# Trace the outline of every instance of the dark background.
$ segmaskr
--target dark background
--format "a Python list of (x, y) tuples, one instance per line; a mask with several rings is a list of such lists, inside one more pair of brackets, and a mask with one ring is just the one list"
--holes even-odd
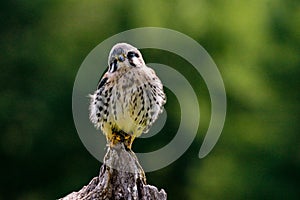
[[(228, 102), (226, 123), (220, 139), (214, 149), (208, 156), (201, 160), (197, 157), (210, 117), (210, 108), (208, 92), (202, 79), (196, 76), (193, 70), (183, 70), (184, 60), (165, 52), (147, 50), (143, 51), (146, 61), (167, 64), (182, 71), (190, 81), (197, 93), (202, 112), (199, 133), (189, 149), (182, 157), (172, 164), (156, 172), (147, 173), (148, 182), (166, 190), (170, 199), (300, 199), (300, 168), (299, 107), (300, 35), (300, 2), (293, 0), (262, 0), (246, 1), (232, 0), (228, 1), (212, 0), (198, 1), (188, 0), (166, 1), (56, 1), (20, 1), (15, 0), (0, 2), (0, 45), (1, 49), (0, 58), (1, 67), (0, 76), (0, 152), (1, 160), (0, 183), (0, 199), (53, 199), (61, 197), (87, 184), (99, 171), (100, 163), (88, 153), (78, 137), (73, 121), (72, 112), (72, 89), (77, 71), (87, 54), (97, 45), (110, 36), (129, 29), (147, 26), (165, 27), (179, 31), (198, 41), (209, 53), (216, 63), (223, 77), (226, 89)], [(168, 134), (161, 134), (147, 142), (145, 138), (135, 141), (135, 150), (147, 149), (155, 146), (159, 148), (172, 139), (172, 133), (177, 127), (177, 123), (168, 123), (164, 130)], [(178, 112), (170, 112), (179, 105), (169, 92), (169, 97), (167, 106), (168, 117), (177, 119)]]

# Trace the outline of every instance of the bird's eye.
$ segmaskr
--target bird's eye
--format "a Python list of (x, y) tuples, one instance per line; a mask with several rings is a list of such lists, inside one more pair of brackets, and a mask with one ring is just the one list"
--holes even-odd
[(130, 59), (134, 57), (138, 57), (137, 58), (139, 57), (138, 53), (131, 51), (127, 53), (127, 58)]

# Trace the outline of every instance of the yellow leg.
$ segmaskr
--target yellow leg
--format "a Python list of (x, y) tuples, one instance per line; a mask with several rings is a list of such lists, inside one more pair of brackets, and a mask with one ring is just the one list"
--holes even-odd
[(120, 132), (113, 132), (111, 137), (109, 138), (108, 139), (109, 142), (111, 147), (112, 147), (119, 143), (123, 143), (127, 149), (131, 150), (132, 145), (133, 141), (135, 138), (135, 137), (126, 133), (122, 131), (118, 131)]

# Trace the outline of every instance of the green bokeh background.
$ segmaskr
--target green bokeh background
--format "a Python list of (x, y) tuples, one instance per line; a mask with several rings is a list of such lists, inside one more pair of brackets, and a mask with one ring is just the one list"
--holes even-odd
[[(0, 183), (0, 199), (53, 199), (61, 197), (74, 190), (78, 190), (98, 174), (100, 163), (88, 153), (79, 139), (73, 122), (72, 111), (72, 89), (77, 71), (87, 54), (102, 41), (119, 32), (138, 27), (153, 26), (174, 29), (191, 37), (200, 43), (209, 53), (217, 65), (223, 77), (227, 93), (228, 107), (226, 122), (221, 137), (214, 149), (208, 156), (201, 160), (197, 158), (210, 117), (210, 103), (205, 83), (184, 60), (175, 55), (157, 50), (143, 50), (145, 61), (167, 64), (182, 72), (190, 82), (197, 93), (201, 109), (201, 120), (197, 137), (184, 155), (174, 163), (156, 172), (147, 173), (148, 182), (166, 190), (170, 199), (207, 199), (300, 199), (300, 142), (299, 107), (300, 43), (300, 2), (295, 0), (264, 0), (242, 1), (236, 0), (222, 1), (218, 0), (134, 1), (80, 1), (76, 0), (62, 1), (26, 1), (0, 1), (0, 44), (1, 48), (0, 59), (1, 66), (0, 77), (1, 88), (0, 93), (0, 152), (1, 160)], [(136, 151), (156, 149), (168, 143), (178, 127), (179, 119), (179, 105), (172, 93), (168, 92), (168, 122), (163, 133), (149, 140), (143, 139), (136, 140), (134, 147)]]

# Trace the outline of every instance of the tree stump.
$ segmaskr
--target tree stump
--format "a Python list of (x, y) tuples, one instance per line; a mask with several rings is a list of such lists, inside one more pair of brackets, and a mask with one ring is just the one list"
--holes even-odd
[(59, 200), (167, 200), (167, 195), (163, 189), (159, 191), (155, 186), (147, 185), (145, 175), (143, 170), (139, 163), (137, 158), (135, 154), (132, 150), (125, 148), (123, 143), (119, 143), (112, 147), (108, 147), (107, 152), (104, 158), (104, 163), (101, 167), (99, 176), (92, 179), (88, 185), (83, 187), (80, 191), (71, 193), (65, 197)]

